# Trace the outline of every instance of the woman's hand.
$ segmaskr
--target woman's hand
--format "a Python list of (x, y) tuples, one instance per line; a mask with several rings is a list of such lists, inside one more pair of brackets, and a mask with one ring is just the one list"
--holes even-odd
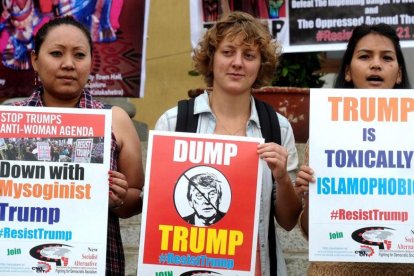
[(289, 177), (287, 170), (287, 164), (288, 154), (287, 150), (283, 147), (275, 143), (271, 142), (272, 143), (266, 143), (258, 145), (258, 151), (259, 157), (267, 163), (269, 167), (272, 172), (273, 176), (277, 182), (283, 182), (280, 180), (286, 180), (286, 176), (288, 179)]
[(141, 212), (142, 208), (142, 199), (141, 194), (144, 182), (144, 176), (142, 162), (140, 143), (137, 131), (128, 115), (122, 108), (113, 105), (112, 110), (112, 128), (119, 151), (117, 162), (117, 172), (113, 172), (113, 179), (111, 189), (113, 196), (110, 195), (110, 201), (115, 204), (123, 204), (122, 208), (111, 209), (119, 218), (128, 218)]
[(315, 183), (314, 173), (313, 169), (306, 165), (302, 165), (299, 172), (298, 172), (295, 184), (295, 190), (298, 196), (302, 198), (302, 202), (303, 208), (300, 217), (299, 225), (302, 232), (306, 239), (308, 239), (309, 227), (309, 203), (308, 199), (309, 187), (309, 183)]
[(113, 209), (116, 209), (121, 207), (124, 205), (128, 191), (128, 183), (124, 174), (114, 171), (110, 171), (108, 172), (109, 176), (109, 207)]
[(277, 221), (285, 230), (290, 231), (296, 224), (301, 208), (301, 203), (294, 189), (292, 181), (287, 170), (288, 152), (285, 148), (275, 143), (265, 143), (258, 146), (258, 151), (259, 157), (263, 159), (267, 164), (271, 171), (275, 181), (274, 185), (277, 185), (276, 200), (271, 204), (275, 204), (275, 216)]
[(314, 183), (315, 179), (313, 175), (314, 173), (313, 169), (306, 165), (302, 165), (299, 172), (298, 172), (295, 184), (295, 190), (299, 197), (303, 198), (305, 204), (308, 204), (309, 183)]

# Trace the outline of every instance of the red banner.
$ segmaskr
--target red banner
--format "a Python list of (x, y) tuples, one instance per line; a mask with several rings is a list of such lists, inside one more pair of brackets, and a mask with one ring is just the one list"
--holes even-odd
[(0, 97), (24, 97), (30, 95), (34, 88), (34, 73), (30, 63), (30, 54), (34, 46), (34, 36), (41, 26), (53, 18), (67, 15), (71, 15), (84, 24), (90, 29), (94, 45), (93, 58), (94, 62), (88, 86), (94, 96), (143, 97), (145, 78), (145, 52), (146, 34), (149, 5), (149, 0), (119, 0), (115, 1), (103, 0), (87, 0), (79, 1), (75, 0), (41, 1), (23, 0), (21, 1), (5, 1), (0, 7), (0, 51), (2, 58), (0, 64)]

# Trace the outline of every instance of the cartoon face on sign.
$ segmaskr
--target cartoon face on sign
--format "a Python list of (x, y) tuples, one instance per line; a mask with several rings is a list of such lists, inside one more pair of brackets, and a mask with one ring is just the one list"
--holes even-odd
[(183, 173), (178, 180), (175, 189), (174, 200), (176, 209), (182, 218), (188, 223), (197, 226), (208, 226), (216, 223), (224, 217), (230, 205), (231, 197), (231, 192), (229, 184), (227, 180), (222, 173), (214, 168), (206, 166), (198, 166), (190, 169)]

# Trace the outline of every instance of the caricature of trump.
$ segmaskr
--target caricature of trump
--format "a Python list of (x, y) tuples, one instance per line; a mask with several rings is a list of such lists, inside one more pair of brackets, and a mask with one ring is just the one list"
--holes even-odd
[(201, 173), (195, 175), (190, 178), (188, 184), (187, 197), (188, 201), (194, 212), (188, 216), (182, 218), (192, 225), (199, 226), (209, 226), (219, 221), (226, 214), (218, 209), (221, 202), (222, 193), (221, 182), (213, 173)]

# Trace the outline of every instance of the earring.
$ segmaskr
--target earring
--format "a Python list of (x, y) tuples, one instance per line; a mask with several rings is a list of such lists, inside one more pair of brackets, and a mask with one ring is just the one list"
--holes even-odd
[(36, 87), (40, 86), (40, 82), (41, 84), (39, 77), (38, 79), (38, 74), (35, 70), (34, 82), (34, 86)]

